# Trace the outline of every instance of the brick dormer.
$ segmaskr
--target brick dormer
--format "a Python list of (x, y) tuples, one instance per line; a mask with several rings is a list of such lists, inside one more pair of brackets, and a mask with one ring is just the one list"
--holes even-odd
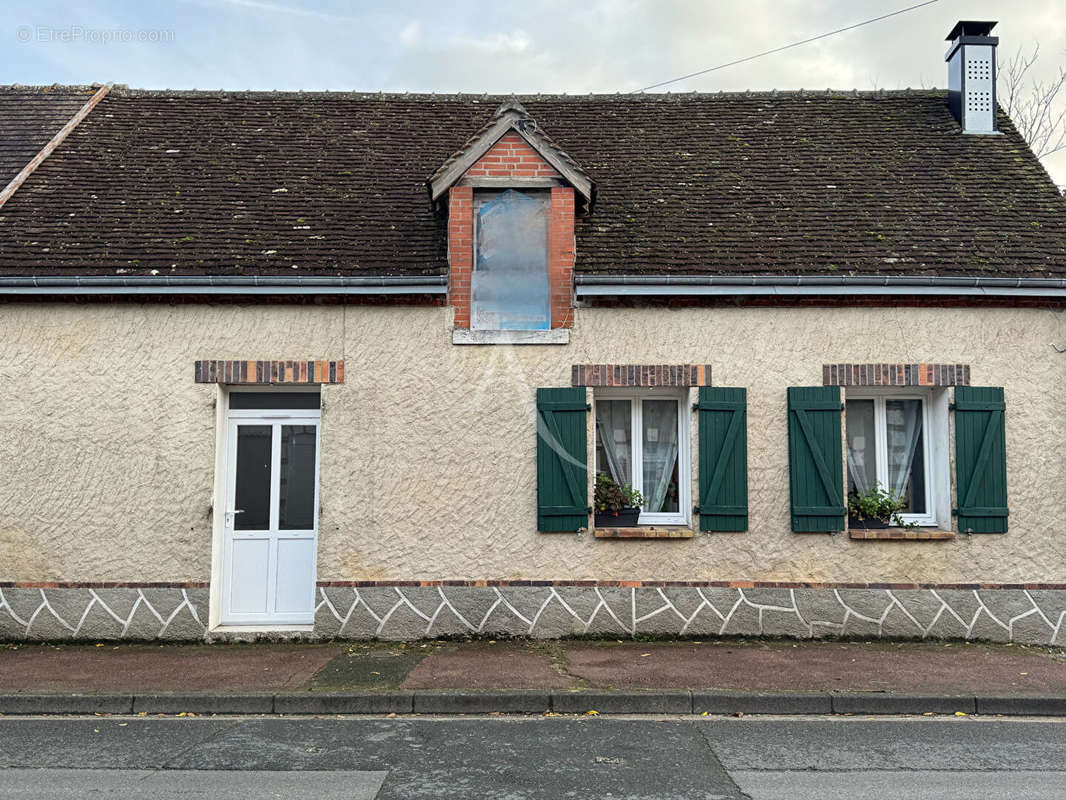
[(594, 199), (594, 185), (577, 164), (545, 136), (519, 103), (501, 105), (493, 119), (429, 179), (431, 200), (448, 205), (449, 304), (454, 308), (455, 342), (566, 342), (566, 330), (573, 326), (573, 277), (575, 257), (574, 221), (577, 209), (589, 211)]

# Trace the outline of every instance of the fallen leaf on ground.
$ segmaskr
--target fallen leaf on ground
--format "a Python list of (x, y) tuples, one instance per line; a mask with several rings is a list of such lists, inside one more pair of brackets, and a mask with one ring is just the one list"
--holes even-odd
[(591, 710), (591, 709), (585, 712), (586, 717), (587, 716), (595, 716), (599, 714), (600, 713), (595, 710)]
[(969, 715), (965, 712), (957, 711), (955, 713), (954, 711), (954, 716), (959, 717), (965, 717)]

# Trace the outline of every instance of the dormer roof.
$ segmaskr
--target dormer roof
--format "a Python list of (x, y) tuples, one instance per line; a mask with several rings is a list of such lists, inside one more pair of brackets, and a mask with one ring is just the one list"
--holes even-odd
[(490, 120), (477, 131), (430, 176), (427, 182), (431, 201), (435, 202), (502, 138), (511, 131), (515, 132), (528, 144), (572, 186), (580, 197), (586, 210), (591, 210), (595, 195), (595, 185), (577, 162), (557, 145), (540, 127), (536, 121), (515, 98), (500, 104)]

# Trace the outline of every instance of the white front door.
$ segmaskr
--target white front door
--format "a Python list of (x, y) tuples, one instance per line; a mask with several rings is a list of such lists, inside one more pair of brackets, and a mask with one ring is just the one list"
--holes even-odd
[(267, 412), (231, 412), (227, 422), (226, 495), (224, 522), (221, 606), (221, 623), (225, 625), (300, 625), (313, 623), (316, 575), (318, 489), (319, 415), (317, 411)]

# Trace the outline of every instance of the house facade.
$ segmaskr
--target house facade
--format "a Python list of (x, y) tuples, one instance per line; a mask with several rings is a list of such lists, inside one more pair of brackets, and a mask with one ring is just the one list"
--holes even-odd
[[(995, 100), (992, 24), (964, 22), (949, 35), (949, 91), (826, 92), (554, 97), (164, 92), (108, 87), (10, 87), (0, 90), (0, 122), (10, 133), (0, 164), (0, 340), (0, 636), (5, 639), (303, 637), (406, 638), (458, 635), (734, 635), (949, 637), (1061, 644), (1066, 634), (1066, 546), (1058, 519), (1066, 470), (1059, 443), (1065, 435), (1066, 203)], [(594, 513), (597, 477), (641, 492), (636, 521)], [(880, 490), (899, 510), (880, 528), (856, 511)]]

